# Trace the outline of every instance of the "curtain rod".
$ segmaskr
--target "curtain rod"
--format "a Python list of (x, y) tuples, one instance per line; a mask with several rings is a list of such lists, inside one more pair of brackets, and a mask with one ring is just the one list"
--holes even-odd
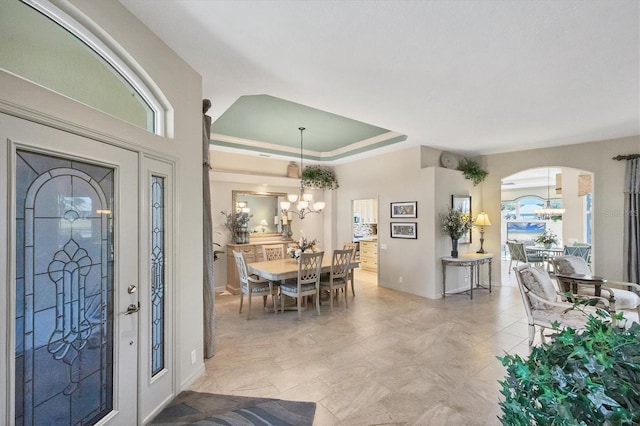
[(615, 157), (612, 157), (613, 160), (621, 161), (622, 160), (627, 160), (631, 159), (640, 158), (640, 154), (632, 154), (630, 155), (619, 155)]

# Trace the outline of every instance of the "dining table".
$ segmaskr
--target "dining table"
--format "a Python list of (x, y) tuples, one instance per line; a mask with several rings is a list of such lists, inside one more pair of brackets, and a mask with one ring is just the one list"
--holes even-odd
[(533, 245), (535, 246), (525, 246), (525, 249), (528, 255), (537, 255), (541, 256), (546, 266), (548, 272), (552, 272), (552, 265), (550, 261), (550, 258), (562, 255), (564, 252), (564, 248), (560, 247), (548, 247)]
[[(288, 279), (297, 278), (298, 274), (298, 258), (286, 258), (267, 261), (255, 262), (246, 264), (249, 273), (271, 281), (279, 281)], [(332, 258), (331, 254), (325, 253), (321, 267), (321, 273), (330, 273), (332, 264)], [(349, 265), (349, 269), (353, 269), (359, 267), (359, 262), (352, 260)]]
[[(298, 275), (298, 258), (287, 258), (259, 262), (247, 263), (247, 267), (248, 273), (253, 274), (270, 281), (278, 282), (289, 279), (297, 279)], [(321, 273), (330, 273), (332, 265), (332, 256), (325, 253), (321, 266)], [(360, 266), (358, 261), (350, 261), (348, 268), (351, 270)], [(286, 310), (298, 310), (295, 305), (288, 304), (283, 308)]]

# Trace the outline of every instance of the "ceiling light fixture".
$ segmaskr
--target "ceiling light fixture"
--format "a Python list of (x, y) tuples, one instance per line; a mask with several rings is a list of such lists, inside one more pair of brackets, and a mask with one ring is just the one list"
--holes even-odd
[[(304, 219), (305, 216), (310, 213), (319, 213), (325, 208), (325, 202), (320, 201), (316, 202), (313, 201), (313, 195), (307, 192), (306, 194), (301, 179), (300, 183), (299, 194), (287, 194), (288, 201), (284, 201), (279, 204), (283, 214), (291, 220), (291, 213), (295, 213), (300, 219)], [(303, 135), (304, 127), (299, 127), (300, 133), (300, 171), (302, 174), (303, 168)], [(295, 205), (297, 211), (291, 209), (293, 203), (297, 203)]]
[(553, 218), (551, 217), (562, 215), (565, 211), (565, 209), (560, 209), (552, 208), (550, 204), (550, 194), (549, 189), (551, 184), (550, 181), (550, 170), (551, 169), (547, 168), (547, 198), (546, 203), (544, 208), (540, 209), (536, 209), (534, 212), (538, 218), (545, 220), (549, 220)]

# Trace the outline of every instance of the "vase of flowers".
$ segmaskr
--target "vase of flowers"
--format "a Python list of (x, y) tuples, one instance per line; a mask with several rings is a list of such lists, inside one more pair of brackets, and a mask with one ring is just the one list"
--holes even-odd
[(558, 236), (549, 229), (546, 229), (543, 234), (539, 235), (534, 241), (539, 244), (542, 244), (546, 249), (551, 248), (553, 244), (554, 245), (558, 244)]
[(292, 258), (298, 258), (303, 252), (308, 251), (315, 252), (316, 249), (317, 239), (309, 240), (303, 235), (296, 242), (290, 243), (287, 249), (287, 254)]
[(458, 257), (458, 239), (461, 237), (471, 229), (472, 223), (471, 218), (469, 214), (458, 209), (454, 209), (450, 207), (446, 213), (441, 215), (441, 228), (444, 233), (450, 236), (452, 243), (451, 257)]

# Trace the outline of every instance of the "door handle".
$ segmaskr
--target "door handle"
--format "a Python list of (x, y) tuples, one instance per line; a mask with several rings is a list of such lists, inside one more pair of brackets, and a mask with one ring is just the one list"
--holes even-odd
[(127, 308), (125, 315), (130, 315), (134, 313), (137, 313), (140, 309), (140, 304), (138, 301), (137, 305), (135, 304), (130, 304)]

